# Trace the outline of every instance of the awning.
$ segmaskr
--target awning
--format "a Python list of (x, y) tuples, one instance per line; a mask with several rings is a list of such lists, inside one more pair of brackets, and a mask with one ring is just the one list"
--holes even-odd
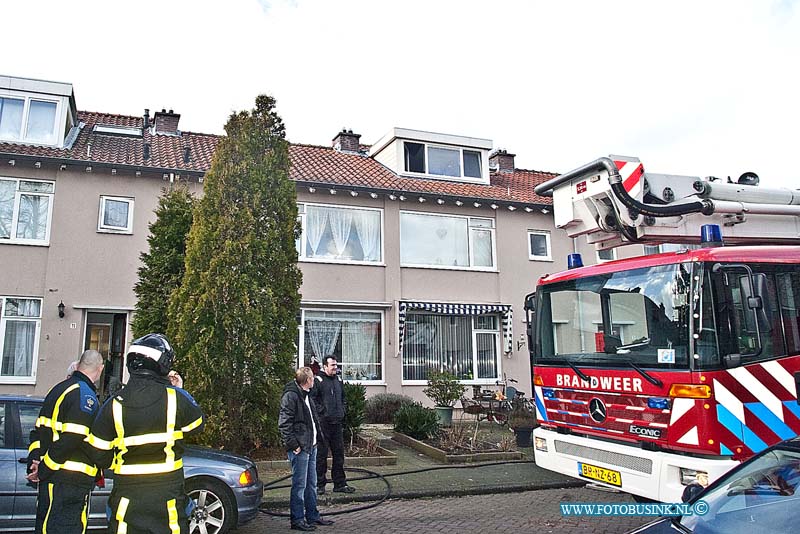
[(473, 315), (502, 314), (502, 327), (504, 352), (509, 354), (512, 350), (513, 331), (512, 310), (511, 305), (491, 304), (472, 304), (450, 303), (407, 301), (400, 301), (398, 308), (399, 323), (398, 328), (399, 335), (398, 352), (402, 355), (406, 315), (408, 310), (421, 310), (446, 315)]

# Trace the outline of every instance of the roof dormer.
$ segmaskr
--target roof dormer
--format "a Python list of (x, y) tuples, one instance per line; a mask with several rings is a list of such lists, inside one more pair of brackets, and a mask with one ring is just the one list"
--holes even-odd
[(0, 76), (0, 141), (57, 147), (62, 147), (72, 128), (78, 125), (73, 87), (72, 84), (6, 76)]
[(489, 184), (489, 153), (492, 148), (492, 140), (398, 128), (394, 128), (372, 146), (369, 155), (398, 174), (413, 177), (473, 183)]

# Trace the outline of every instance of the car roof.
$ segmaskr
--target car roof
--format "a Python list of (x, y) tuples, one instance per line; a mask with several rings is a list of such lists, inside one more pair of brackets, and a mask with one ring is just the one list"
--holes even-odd
[(27, 402), (42, 402), (44, 397), (31, 395), (10, 394), (0, 394), (0, 401)]

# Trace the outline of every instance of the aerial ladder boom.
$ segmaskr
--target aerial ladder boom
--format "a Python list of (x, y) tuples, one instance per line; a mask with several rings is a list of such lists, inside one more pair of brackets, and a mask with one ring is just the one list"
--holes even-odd
[(633, 243), (656, 244), (664, 243), (691, 244), (699, 243), (703, 224), (716, 224), (722, 226), (726, 244), (800, 244), (800, 190), (758, 187), (758, 177), (753, 173), (744, 173), (736, 183), (715, 178), (646, 173), (640, 159), (621, 156), (608, 156), (597, 160), (536, 186), (535, 193), (544, 196), (552, 195), (556, 227), (565, 229), (570, 237), (586, 235), (589, 243), (601, 250)]

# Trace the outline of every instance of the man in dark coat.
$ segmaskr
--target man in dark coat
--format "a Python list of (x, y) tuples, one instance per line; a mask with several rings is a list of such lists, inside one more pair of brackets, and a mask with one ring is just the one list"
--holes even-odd
[(315, 406), (308, 393), (315, 381), (311, 368), (304, 367), (297, 370), (294, 379), (286, 385), (282, 396), (278, 424), (282, 438), (292, 469), (292, 484), (290, 496), (290, 514), (291, 530), (312, 531), (316, 529), (316, 525), (330, 525), (334, 522), (322, 518), (317, 508), (316, 489), (316, 466), (317, 445), (323, 438)]
[(317, 479), (317, 492), (321, 495), (325, 494), (328, 449), (332, 455), (331, 477), (334, 485), (333, 492), (351, 493), (356, 490), (347, 484), (344, 468), (344, 457), (343, 424), (347, 406), (342, 382), (337, 373), (338, 369), (338, 363), (335, 357), (326, 355), (323, 359), (323, 366), (316, 379), (311, 395), (317, 405), (325, 439), (320, 442), (316, 465)]

